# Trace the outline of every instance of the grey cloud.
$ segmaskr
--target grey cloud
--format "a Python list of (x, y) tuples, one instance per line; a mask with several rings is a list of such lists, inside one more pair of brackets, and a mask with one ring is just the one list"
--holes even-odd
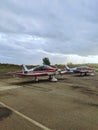
[(18, 57), (17, 51), (21, 51), (18, 53), (20, 54), (22, 58), (24, 54), (27, 58), (28, 62), (29, 62), (31, 57), (33, 57), (29, 55), (34, 55), (34, 57), (40, 58), (45, 55), (42, 54), (44, 53), (39, 53), (38, 50), (42, 50), (50, 53), (67, 54), (76, 54), (82, 56), (94, 55), (98, 55), (98, 51), (97, 53), (98, 47), (98, 7), (97, 9), (98, 1), (96, 0), (90, 0), (92, 1), (86, 0), (41, 0), (43, 1), (37, 0), (9, 0), (5, 0), (1, 2), (0, 3), (0, 30), (1, 34), (5, 34), (5, 41), (4, 39), (0, 40), (0, 47), (4, 50), (1, 55), (4, 55), (6, 50), (6, 55), (8, 52), (9, 58), (12, 54), (14, 58), (15, 57)]

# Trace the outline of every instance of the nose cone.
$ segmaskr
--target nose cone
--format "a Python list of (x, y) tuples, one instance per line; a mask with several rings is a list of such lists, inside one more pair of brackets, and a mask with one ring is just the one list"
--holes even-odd
[(58, 72), (61, 72), (61, 69), (57, 69)]
[(61, 69), (56, 69), (56, 73), (57, 75), (61, 73)]
[(53, 71), (57, 71), (58, 69), (57, 68), (53, 68)]
[(56, 72), (57, 70), (57, 68), (54, 68), (50, 67), (52, 68), (47, 69), (52, 72)]

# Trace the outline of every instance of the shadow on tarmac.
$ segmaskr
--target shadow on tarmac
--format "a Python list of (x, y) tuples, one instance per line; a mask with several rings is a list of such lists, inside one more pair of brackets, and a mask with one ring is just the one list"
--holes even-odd
[(12, 113), (13, 112), (9, 109), (5, 107), (0, 107), (0, 121), (1, 121), (5, 118), (9, 117)]

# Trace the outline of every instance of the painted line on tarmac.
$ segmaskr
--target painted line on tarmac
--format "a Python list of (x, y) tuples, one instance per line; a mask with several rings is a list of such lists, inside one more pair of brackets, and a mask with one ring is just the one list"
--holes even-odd
[(2, 86), (4, 87), (0, 87), (0, 91), (3, 91), (11, 89), (16, 89), (21, 87), (23, 86)]
[(0, 102), (0, 106), (1, 104), (2, 106), (7, 108), (11, 110), (13, 112), (25, 119), (31, 123), (44, 130), (51, 130), (51, 129), (47, 127), (36, 121), (32, 119), (21, 113), (9, 106), (2, 102)]

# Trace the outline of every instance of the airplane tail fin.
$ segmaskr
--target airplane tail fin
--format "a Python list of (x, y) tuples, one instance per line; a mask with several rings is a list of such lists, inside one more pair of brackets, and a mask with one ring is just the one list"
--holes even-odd
[(23, 64), (22, 67), (22, 72), (24, 73), (28, 71), (28, 67), (27, 69), (26, 65)]
[(65, 66), (65, 70), (70, 71), (70, 69), (66, 64)]

